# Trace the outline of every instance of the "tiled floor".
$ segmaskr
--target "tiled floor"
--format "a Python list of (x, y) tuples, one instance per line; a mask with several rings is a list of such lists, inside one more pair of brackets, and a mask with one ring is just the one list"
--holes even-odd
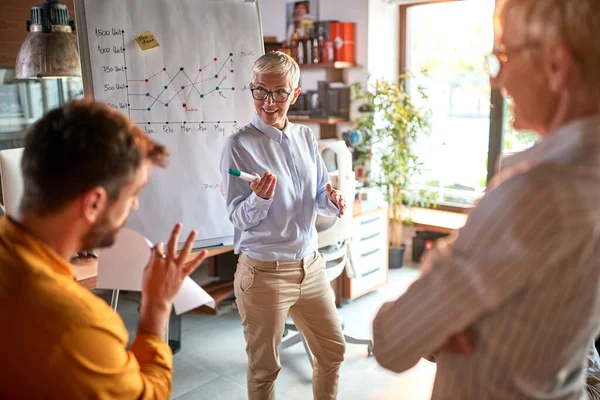
[[(191, 313), (184, 314), (182, 325), (182, 349), (174, 358), (175, 370), (172, 397), (180, 400), (203, 399), (220, 399), (227, 400), (246, 399), (246, 364), (245, 344), (239, 315), (233, 305), (226, 306), (218, 317)], [(429, 399), (435, 371), (435, 365), (423, 360), (412, 369), (400, 375), (389, 373), (377, 365), (374, 357), (367, 357), (366, 346), (348, 344), (344, 363), (341, 371), (339, 400), (395, 399), (412, 400)], [(361, 338), (371, 338), (371, 322), (382, 303), (395, 298), (419, 275), (417, 269), (405, 268), (390, 271), (389, 282), (377, 291), (364, 296), (342, 307), (339, 311), (344, 319), (346, 333)], [(312, 400), (311, 381), (311, 369), (302, 345), (298, 344), (281, 352), (282, 369), (277, 380), (277, 400)], [(137, 304), (133, 295), (123, 296), (119, 303), (119, 311), (132, 335), (135, 333), (137, 321)]]

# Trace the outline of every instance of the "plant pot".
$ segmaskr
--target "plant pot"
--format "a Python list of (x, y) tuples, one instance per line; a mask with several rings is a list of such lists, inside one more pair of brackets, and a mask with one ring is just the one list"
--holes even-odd
[(412, 260), (415, 262), (421, 262), (421, 259), (425, 251), (431, 248), (436, 240), (443, 237), (448, 235), (440, 233), (427, 231), (416, 231), (416, 233), (412, 240)]
[(394, 248), (390, 247), (389, 252), (389, 267), (390, 269), (394, 269), (401, 268), (403, 265), (403, 260), (405, 248), (405, 244), (403, 244), (398, 248)]

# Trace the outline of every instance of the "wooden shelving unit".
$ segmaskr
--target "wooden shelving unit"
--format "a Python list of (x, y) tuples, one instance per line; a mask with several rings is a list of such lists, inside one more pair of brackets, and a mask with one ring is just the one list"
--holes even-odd
[[(313, 71), (325, 71), (325, 80), (329, 82), (348, 82), (347, 73), (349, 69), (360, 67), (355, 62), (338, 61), (330, 63), (299, 64), (301, 70), (306, 72)], [(320, 137), (324, 139), (337, 137), (337, 124), (348, 123), (351, 121), (347, 118), (334, 117), (324, 118), (312, 118), (308, 116), (299, 116), (289, 115), (289, 121), (297, 123), (311, 123), (320, 125)]]
[(288, 115), (290, 122), (297, 123), (313, 123), (323, 125), (334, 125), (340, 123), (344, 123), (349, 122), (349, 119), (345, 118), (332, 117), (328, 118), (314, 118), (302, 116)]
[(329, 63), (304, 64), (299, 64), (300, 70), (315, 69), (341, 69), (356, 68), (357, 64), (356, 63), (341, 61), (335, 61), (337, 62)]

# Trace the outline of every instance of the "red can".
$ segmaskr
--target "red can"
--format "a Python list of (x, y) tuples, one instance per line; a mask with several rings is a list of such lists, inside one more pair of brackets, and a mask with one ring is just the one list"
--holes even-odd
[(352, 22), (331, 22), (331, 37), (334, 43), (335, 61), (355, 62), (356, 58), (355, 53), (355, 28), (356, 24)]

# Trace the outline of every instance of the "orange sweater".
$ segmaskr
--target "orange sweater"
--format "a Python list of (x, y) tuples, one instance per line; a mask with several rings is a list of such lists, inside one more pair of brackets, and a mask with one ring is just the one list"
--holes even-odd
[(0, 344), (1, 348), (0, 398), (89, 399), (168, 399), (171, 391), (172, 355), (169, 347), (164, 341), (154, 335), (138, 335), (128, 352), (128, 333), (120, 317), (102, 300), (76, 282), (69, 262), (8, 217), (2, 217), (0, 221)]

